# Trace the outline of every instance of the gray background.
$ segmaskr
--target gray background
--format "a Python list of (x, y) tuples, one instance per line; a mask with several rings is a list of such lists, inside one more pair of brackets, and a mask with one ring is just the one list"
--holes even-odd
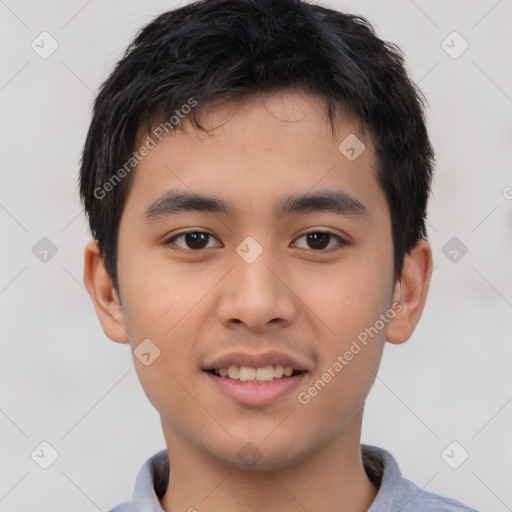
[[(148, 457), (165, 446), (157, 414), (147, 400), (137, 380), (128, 346), (115, 344), (104, 336), (82, 281), (83, 249), (89, 237), (77, 194), (78, 163), (89, 122), (93, 96), (139, 28), (160, 13), (179, 4), (171, 1), (27, 1), (1, 0), (0, 151), (1, 164), (0, 221), (2, 237), (0, 288), (1, 325), (0, 392), (0, 511), (104, 511), (129, 498), (137, 471)], [(371, 1), (323, 2), (368, 17), (381, 36), (399, 44), (405, 52), (410, 73), (423, 90), (430, 105), (428, 126), (437, 155), (437, 169), (429, 216), (430, 239), (434, 250), (435, 268), (425, 313), (412, 339), (404, 345), (386, 347), (380, 373), (367, 402), (362, 441), (388, 449), (398, 460), (403, 474), (427, 490), (448, 495), (481, 510), (501, 512), (512, 509), (512, 402), (512, 346), (511, 225), (512, 202), (511, 149), (512, 73), (510, 68), (512, 0), (450, 1)], [(45, 60), (30, 45), (46, 30), (60, 46)], [(44, 263), (31, 250), (45, 236), (58, 248)], [(49, 449), (38, 446), (46, 440), (60, 455), (47, 470), (38, 465), (49, 461)], [(460, 444), (445, 458), (440, 455), (453, 440)], [(460, 463), (464, 449), (470, 456), (457, 470), (448, 466)], [(455, 59), (464, 44), (456, 30), (470, 47)], [(455, 236), (460, 247), (446, 245)], [(461, 243), (468, 249), (462, 257)]]

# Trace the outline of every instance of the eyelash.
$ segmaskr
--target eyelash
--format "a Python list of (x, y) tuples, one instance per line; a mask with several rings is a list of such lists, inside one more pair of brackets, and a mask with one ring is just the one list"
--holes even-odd
[[(301, 249), (305, 250), (309, 250), (316, 253), (330, 253), (338, 251), (342, 249), (347, 245), (349, 245), (347, 241), (342, 238), (338, 235), (329, 231), (317, 230), (313, 230), (302, 234), (297, 237), (296, 240), (311, 234), (324, 234), (336, 238), (339, 242), (338, 247), (327, 249)], [(215, 238), (213, 235), (207, 232), (199, 231), (187, 231), (172, 236), (163, 243), (166, 246), (175, 245), (174, 241), (180, 237), (183, 237), (188, 234), (203, 234), (209, 236), (207, 237)], [(192, 249), (185, 249), (178, 246), (178, 250), (190, 253), (200, 253), (208, 248)], [(330, 237), (328, 244), (329, 245), (331, 241)]]

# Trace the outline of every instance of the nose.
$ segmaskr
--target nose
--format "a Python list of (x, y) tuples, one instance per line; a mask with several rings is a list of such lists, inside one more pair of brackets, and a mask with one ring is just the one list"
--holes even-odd
[(264, 251), (255, 261), (248, 263), (239, 258), (239, 262), (235, 260), (235, 266), (222, 282), (221, 295), (217, 305), (217, 316), (220, 322), (230, 328), (242, 324), (247, 328), (254, 331), (262, 331), (280, 326), (281, 328), (292, 324), (297, 314), (297, 299), (292, 291), (293, 287), (289, 277), (280, 264), (270, 258), (270, 251)]

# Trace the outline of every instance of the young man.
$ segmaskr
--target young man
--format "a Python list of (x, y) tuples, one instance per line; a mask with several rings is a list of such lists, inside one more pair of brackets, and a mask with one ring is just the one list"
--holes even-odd
[(433, 165), (433, 152), (426, 132), (422, 99), (406, 74), (399, 49), (378, 39), (366, 20), (296, 0), (212, 0), (188, 5), (161, 15), (141, 31), (100, 91), (82, 158), (80, 190), (94, 239), (86, 246), (84, 280), (105, 333), (113, 341), (131, 344), (136, 370), (147, 396), (159, 413), (167, 448), (150, 458), (138, 474), (132, 501), (116, 507), (114, 511), (285, 512), (440, 511), (471, 510), (454, 500), (428, 493), (402, 477), (393, 456), (382, 449), (359, 444), (364, 404), (375, 378), (385, 342), (401, 344), (411, 336), (425, 304), (433, 262), (424, 224)]

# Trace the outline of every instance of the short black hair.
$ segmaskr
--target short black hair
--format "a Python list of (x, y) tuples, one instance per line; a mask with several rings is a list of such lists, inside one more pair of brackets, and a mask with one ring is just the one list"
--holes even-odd
[(133, 153), (142, 128), (149, 134), (157, 122), (164, 122), (163, 126), (180, 129), (183, 116), (197, 129), (204, 130), (199, 121), (199, 113), (211, 105), (245, 98), (255, 94), (293, 89), (315, 94), (326, 100), (327, 114), (334, 132), (336, 114), (343, 112), (359, 122), (364, 131), (369, 132), (376, 151), (378, 166), (376, 178), (386, 197), (391, 217), (395, 280), (400, 278), (405, 257), (426, 234), (425, 219), (435, 157), (425, 126), (425, 98), (406, 72), (402, 50), (394, 44), (381, 40), (365, 18), (332, 10), (303, 0), (200, 0), (160, 15), (140, 31), (102, 87), (94, 103), (93, 115), (82, 155), (79, 182), (80, 193), (93, 237), (97, 239), (105, 267), (118, 294), (117, 257), (119, 223), (139, 156)]

